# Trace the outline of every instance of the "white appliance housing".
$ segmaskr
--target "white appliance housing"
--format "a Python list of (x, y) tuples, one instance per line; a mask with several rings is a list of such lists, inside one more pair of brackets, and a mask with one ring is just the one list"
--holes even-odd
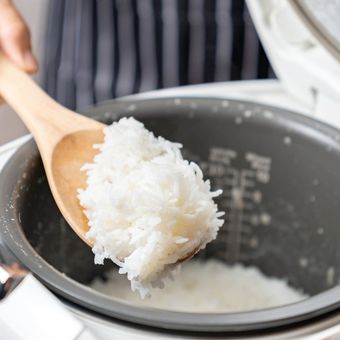
[(317, 0), (247, 0), (247, 4), (258, 33), (273, 67), (277, 75), (288, 93), (292, 95), (308, 107), (310, 112), (317, 118), (340, 128), (340, 23), (340, 2), (336, 0), (321, 1)]

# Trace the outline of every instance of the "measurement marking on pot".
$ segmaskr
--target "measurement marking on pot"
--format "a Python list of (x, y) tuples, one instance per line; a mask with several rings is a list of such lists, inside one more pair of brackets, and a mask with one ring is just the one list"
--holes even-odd
[(328, 286), (332, 286), (334, 284), (335, 272), (335, 268), (331, 266), (327, 269), (326, 278), (326, 282)]
[[(270, 225), (271, 221), (271, 216), (263, 209), (263, 192), (260, 190), (269, 183), (272, 162), (270, 158), (251, 152), (240, 154), (233, 150), (219, 147), (214, 147), (209, 150), (208, 161), (202, 161), (198, 156), (187, 150), (183, 150), (183, 155), (187, 158), (198, 163), (205, 175), (210, 178), (213, 189), (223, 189), (223, 193), (218, 199), (219, 210), (226, 211), (226, 222), (219, 232), (219, 236), (216, 241), (219, 255), (230, 263), (234, 263), (242, 259), (242, 247), (248, 247), (255, 250), (259, 245), (259, 241), (254, 232), (254, 228), (258, 228)], [(243, 254), (250, 253), (246, 250)]]
[[(219, 202), (219, 207), (227, 212), (226, 220), (226, 224), (221, 230), (217, 242), (221, 242), (221, 255), (227, 260), (232, 263), (236, 262), (240, 259), (242, 246), (248, 246), (254, 249), (258, 247), (258, 240), (254, 235), (254, 227), (270, 224), (271, 218), (268, 213), (260, 209), (263, 198), (259, 185), (264, 185), (268, 183), (270, 179), (271, 159), (254, 153), (248, 152), (243, 155), (239, 155), (233, 150), (218, 147), (210, 149), (208, 162), (199, 162), (200, 165), (212, 181), (214, 188), (223, 188), (224, 192)], [(234, 166), (236, 159), (241, 166)]]

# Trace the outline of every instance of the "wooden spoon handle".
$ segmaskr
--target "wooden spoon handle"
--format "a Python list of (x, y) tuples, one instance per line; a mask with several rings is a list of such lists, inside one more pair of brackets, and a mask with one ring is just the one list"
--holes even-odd
[(19, 115), (38, 143), (42, 140), (46, 141), (46, 137), (49, 143), (54, 144), (58, 142), (62, 137), (79, 129), (84, 128), (88, 125), (93, 127), (93, 121), (74, 112), (65, 108), (50, 97), (25, 73), (12, 63), (4, 54), (0, 52), (0, 94), (6, 101)]

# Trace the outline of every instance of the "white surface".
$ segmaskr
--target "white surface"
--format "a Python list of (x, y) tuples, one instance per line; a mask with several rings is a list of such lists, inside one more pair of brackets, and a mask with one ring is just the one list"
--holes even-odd
[(54, 340), (74, 340), (83, 332), (83, 324), (71, 314), (53, 294), (48, 291), (45, 287), (30, 274), (25, 277), (25, 278), (7, 297), (0, 302), (0, 322), (6, 325), (11, 332), (16, 335), (17, 339), (28, 340), (43, 340), (47, 339)]
[(305, 24), (293, 9), (290, 1), (284, 0), (257, 0), (259, 1), (248, 0), (247, 4), (257, 31), (265, 48), (267, 54), (276, 73), (280, 79), (287, 92), (301, 101), (317, 116), (340, 127), (340, 115), (339, 111), (340, 103), (340, 64), (333, 55), (328, 52), (305, 26)]
[(0, 147), (0, 170), (10, 157), (15, 151), (18, 147), (31, 138), (31, 136), (30, 135), (26, 135), (24, 136), (19, 138)]

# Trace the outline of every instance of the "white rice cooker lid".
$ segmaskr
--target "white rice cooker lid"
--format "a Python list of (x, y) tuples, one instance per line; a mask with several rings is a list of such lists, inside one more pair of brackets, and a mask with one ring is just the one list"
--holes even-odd
[(274, 70), (288, 92), (299, 99), (319, 118), (340, 126), (340, 0), (247, 0), (247, 4), (258, 33), (270, 60)]

